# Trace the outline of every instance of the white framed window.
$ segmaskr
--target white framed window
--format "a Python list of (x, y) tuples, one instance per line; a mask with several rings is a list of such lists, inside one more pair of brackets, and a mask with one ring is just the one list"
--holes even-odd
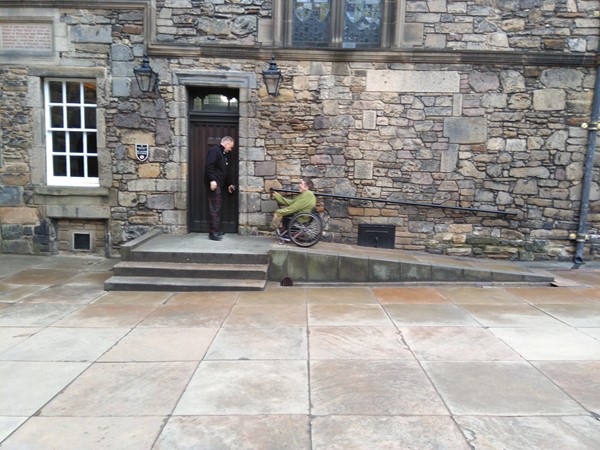
[(44, 94), (47, 166), (47, 185), (62, 186), (99, 186), (97, 131), (97, 97), (95, 80), (61, 79), (49, 79), (44, 80)]
[(281, 43), (285, 46), (296, 48), (336, 48), (359, 49), (387, 48), (397, 46), (399, 38), (399, 31), (396, 25), (402, 18), (403, 0), (286, 0), (278, 3), (275, 20), (279, 20), (283, 25)]

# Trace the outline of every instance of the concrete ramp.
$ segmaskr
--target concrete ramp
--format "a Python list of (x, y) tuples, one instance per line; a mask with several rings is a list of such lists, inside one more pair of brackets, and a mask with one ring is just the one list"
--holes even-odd
[(304, 249), (288, 244), (284, 246), (274, 246), (271, 251), (271, 262), (269, 268), (269, 279), (273, 281), (287, 277), (296, 282), (321, 283), (417, 283), (421, 282), (442, 283), (550, 283), (555, 279), (549, 273), (530, 269), (509, 261), (432, 255), (422, 252), (409, 252), (393, 249), (381, 249), (359, 246), (319, 242), (313, 247)]
[(300, 248), (291, 243), (281, 244), (273, 237), (226, 235), (222, 241), (210, 241), (207, 234), (168, 235), (157, 231), (148, 234), (126, 244), (121, 248), (121, 260), (113, 269), (114, 276), (105, 281), (105, 290), (201, 291), (206, 290), (263, 290), (269, 281), (283, 284), (314, 283), (332, 284), (341, 283), (498, 283), (551, 283), (554, 279), (550, 274), (529, 269), (512, 262), (430, 255), (425, 253), (320, 242), (311, 248)]

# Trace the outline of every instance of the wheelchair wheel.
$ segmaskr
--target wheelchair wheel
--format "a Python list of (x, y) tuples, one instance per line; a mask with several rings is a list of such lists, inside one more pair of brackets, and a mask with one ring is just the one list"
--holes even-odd
[(323, 228), (320, 218), (317, 215), (309, 213), (298, 213), (290, 221), (288, 228), (289, 236), (292, 242), (301, 247), (309, 247), (317, 243), (320, 239), (322, 234)]

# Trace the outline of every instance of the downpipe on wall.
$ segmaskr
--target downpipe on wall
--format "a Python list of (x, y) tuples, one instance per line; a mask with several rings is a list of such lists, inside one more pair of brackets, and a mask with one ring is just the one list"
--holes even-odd
[(582, 124), (582, 127), (589, 131), (588, 144), (586, 158), (584, 164), (584, 171), (582, 187), (580, 212), (578, 230), (576, 237), (576, 250), (574, 259), (575, 267), (576, 268), (585, 263), (583, 256), (585, 243), (587, 239), (587, 223), (589, 208), (590, 191), (592, 183), (594, 159), (600, 109), (600, 67), (598, 59), (600, 54), (600, 47), (599, 49), (596, 64), (596, 76), (594, 90), (594, 96), (591, 115), (589, 123)]

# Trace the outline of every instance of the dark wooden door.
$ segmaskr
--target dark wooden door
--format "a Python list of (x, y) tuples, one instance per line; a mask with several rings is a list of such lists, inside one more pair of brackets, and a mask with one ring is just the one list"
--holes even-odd
[[(232, 151), (228, 154), (230, 175), (237, 189), (239, 174), (238, 123), (238, 119), (230, 116), (221, 117), (215, 116), (210, 117), (192, 116), (190, 122), (189, 185), (189, 203), (188, 207), (189, 215), (189, 232), (209, 232), (208, 200), (207, 196), (208, 188), (205, 178), (205, 164), (207, 152), (211, 146), (219, 144), (223, 136), (232, 136), (236, 142)], [(238, 189), (232, 194), (224, 193), (221, 228), (225, 233), (238, 233)]]

